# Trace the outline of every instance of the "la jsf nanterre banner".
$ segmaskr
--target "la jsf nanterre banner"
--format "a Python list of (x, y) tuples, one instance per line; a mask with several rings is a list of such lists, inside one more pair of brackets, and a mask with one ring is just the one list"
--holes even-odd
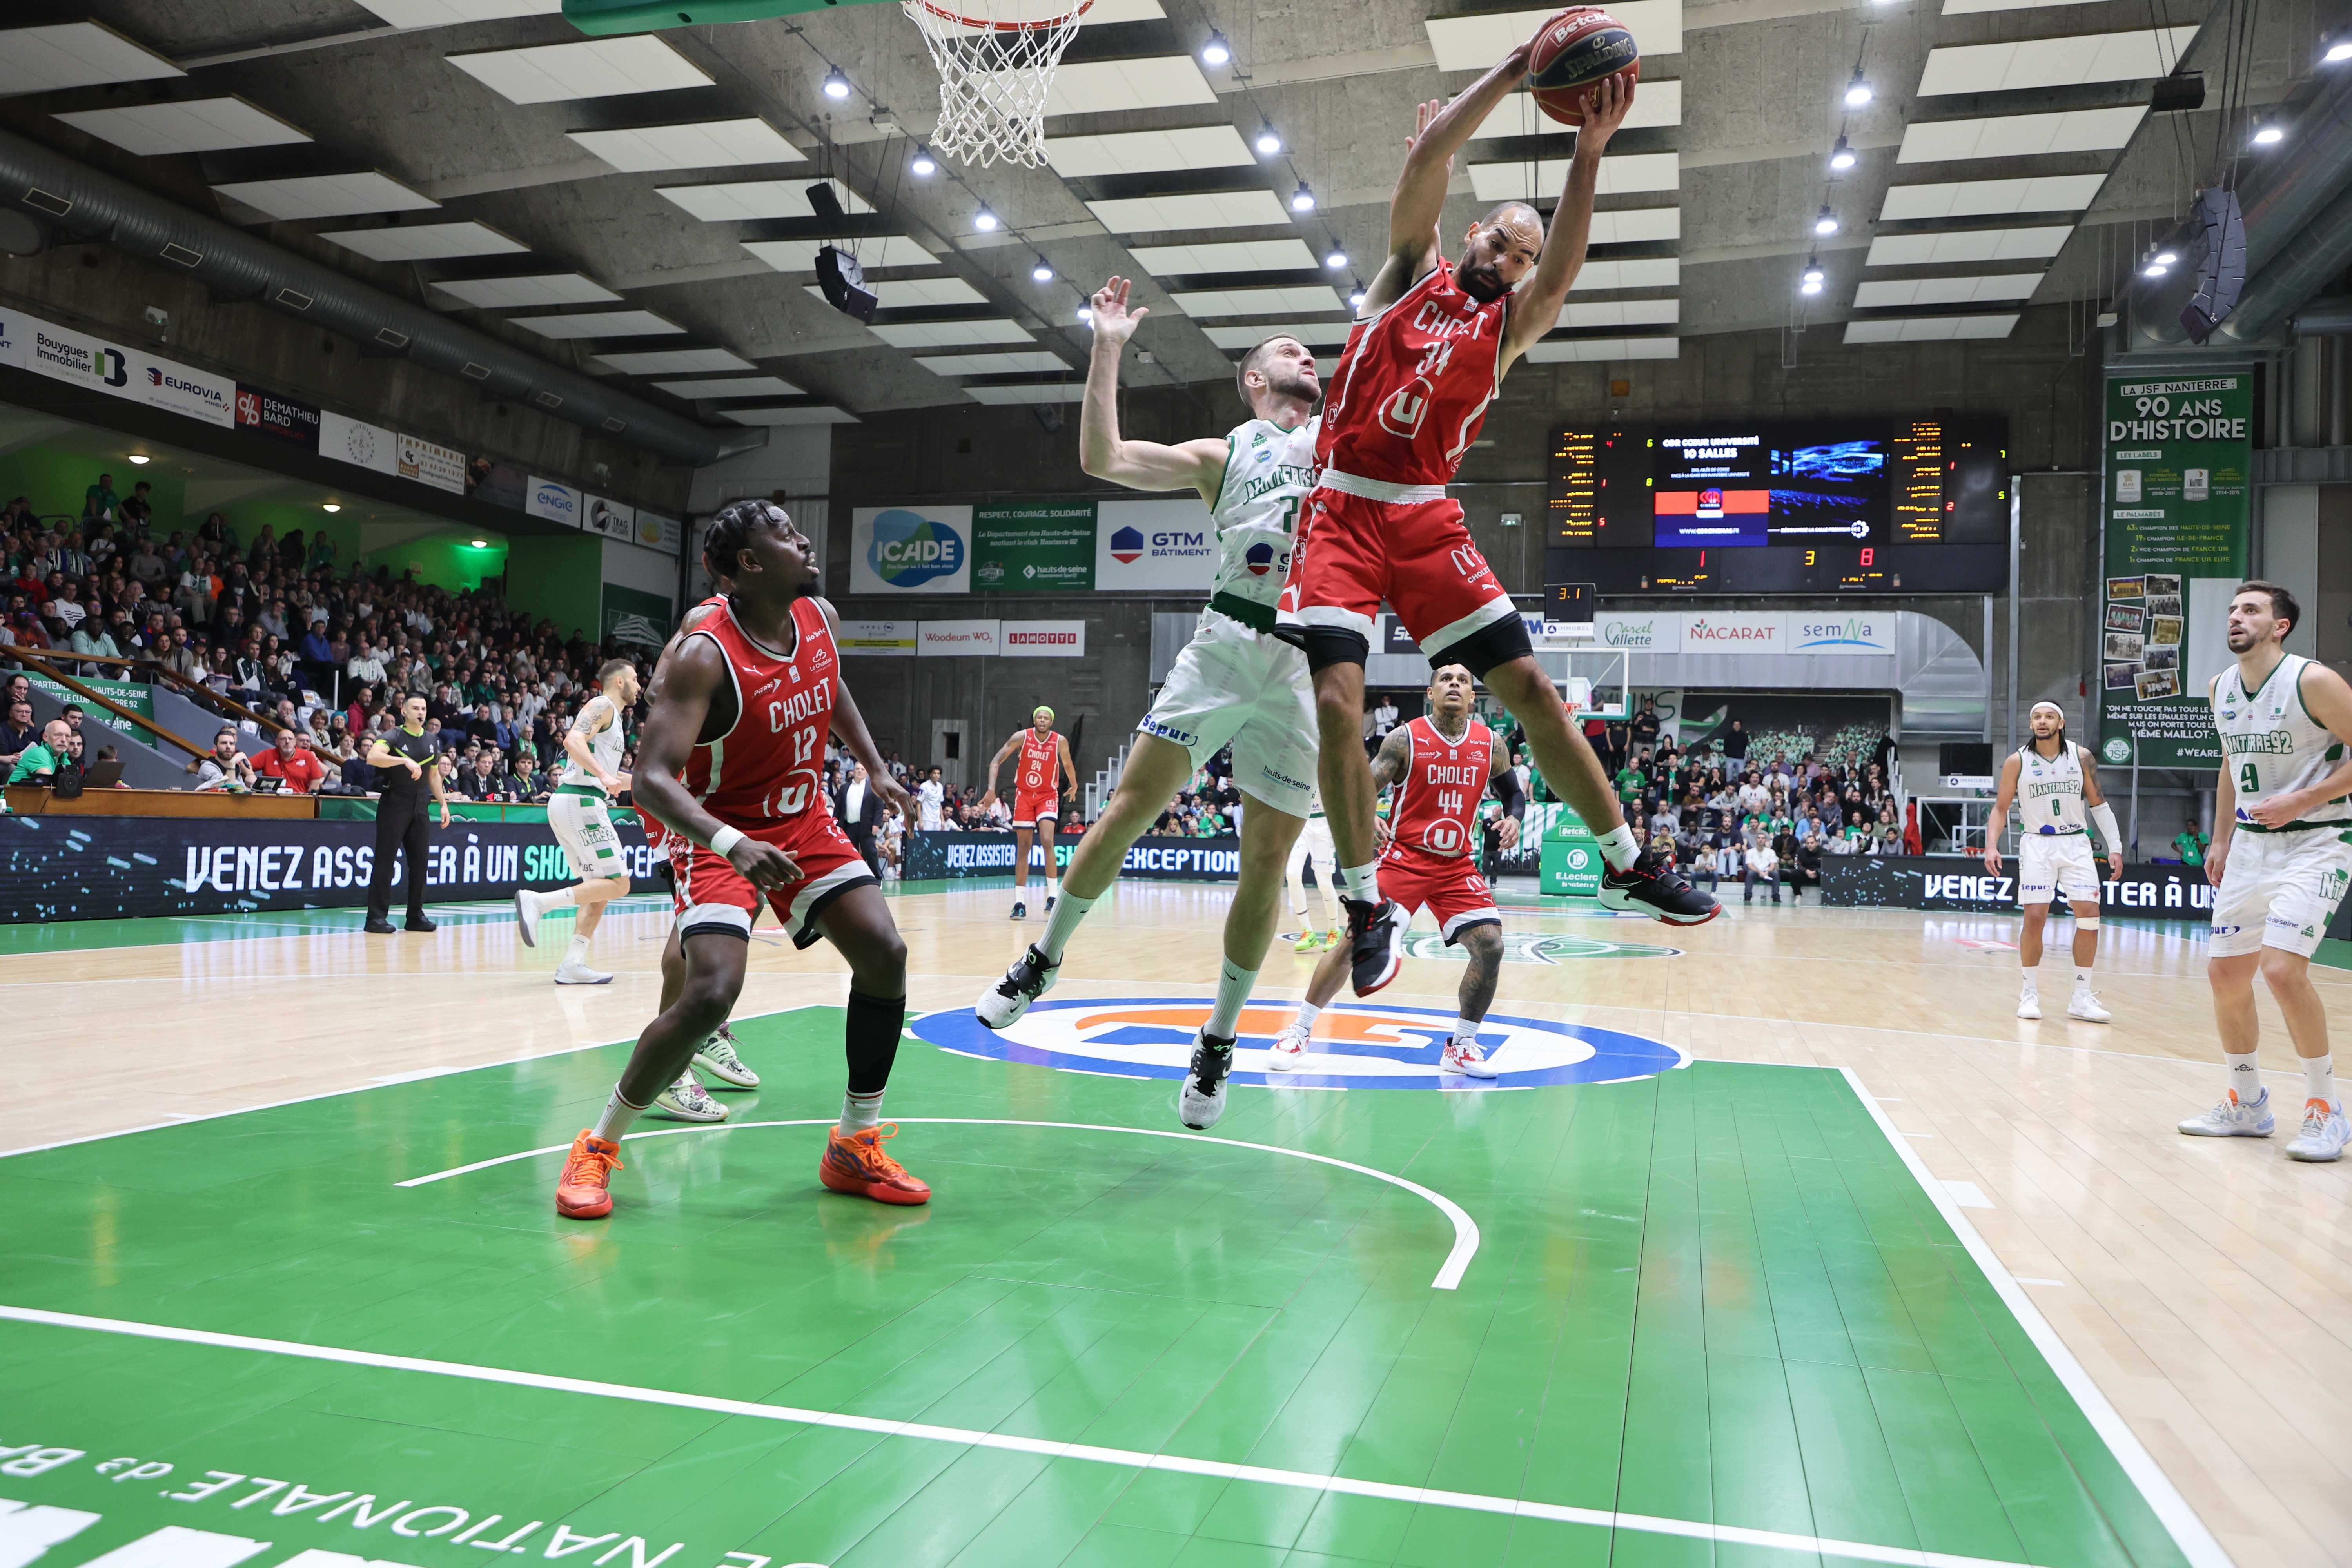
[(2220, 748), (2206, 700), (2206, 682), (2228, 658), (2223, 638), (2228, 599), (2247, 569), (2252, 377), (2239, 371), (2175, 380), (2110, 380), (2107, 384), (2105, 590), (2103, 601), (2100, 757), (2108, 764), (2205, 768), (2220, 766)]
[[(0, 923), (365, 906), (373, 868), (373, 823), (12, 816), (0, 817)], [(509, 898), (519, 887), (549, 888), (572, 881), (565, 854), (544, 825), (458, 821), (430, 830), (425, 881), (428, 900), (460, 901)], [(658, 858), (646, 845), (635, 813), (616, 813), (614, 821), (637, 892), (659, 890)], [(395, 881), (395, 902), (405, 902), (405, 881)]]

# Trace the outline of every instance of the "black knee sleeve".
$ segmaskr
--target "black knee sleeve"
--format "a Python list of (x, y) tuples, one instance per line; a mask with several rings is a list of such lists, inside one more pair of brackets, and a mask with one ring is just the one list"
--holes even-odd
[(848, 1074), (847, 1088), (851, 1094), (875, 1094), (886, 1089), (900, 1040), (906, 1012), (905, 996), (890, 999), (872, 997), (853, 988), (849, 993), (845, 1011), (845, 1043)]

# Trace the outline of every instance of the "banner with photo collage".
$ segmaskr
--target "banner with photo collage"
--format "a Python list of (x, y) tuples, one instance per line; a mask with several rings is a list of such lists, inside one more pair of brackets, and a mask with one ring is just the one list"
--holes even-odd
[(2171, 379), (2110, 378), (2106, 389), (2105, 591), (2102, 597), (2099, 756), (2106, 764), (2200, 769), (2220, 766), (2221, 752), (2204, 684), (2228, 660), (2221, 627), (2230, 594), (2248, 567), (2252, 374), (2240, 369)]

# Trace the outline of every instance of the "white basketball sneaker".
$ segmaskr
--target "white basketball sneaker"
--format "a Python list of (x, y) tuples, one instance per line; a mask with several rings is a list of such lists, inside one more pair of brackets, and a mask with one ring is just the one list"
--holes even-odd
[(1498, 1076), (1497, 1070), (1477, 1041), (1449, 1038), (1441, 1057), (1440, 1069), (1442, 1073), (1453, 1073), (1491, 1080)]
[(711, 1097), (689, 1069), (656, 1096), (654, 1110), (673, 1119), (694, 1122), (718, 1122), (727, 1119), (728, 1110)]
[(2037, 989), (2028, 987), (2021, 992), (2016, 1016), (2021, 1019), (2038, 1020), (2042, 1016)]
[(1226, 1080), (1232, 1061), (1234, 1041), (1227, 1038), (1212, 1047), (1211, 1037), (1202, 1033), (1196, 1036), (1194, 1050), (1177, 1100), (1179, 1117), (1183, 1125), (1196, 1131), (1206, 1131), (1220, 1120), (1225, 1108), (1228, 1086)]
[(756, 1072), (741, 1061), (730, 1029), (723, 1024), (695, 1053), (691, 1063), (711, 1073), (717, 1079), (733, 1089), (757, 1089), (761, 1081)]
[(611, 973), (594, 971), (584, 963), (573, 962), (567, 959), (554, 973), (553, 980), (556, 984), (571, 985), (608, 984), (614, 977)]
[(1009, 1026), (1024, 1016), (1033, 1003), (1052, 989), (1058, 980), (1058, 963), (1047, 959), (1040, 947), (1033, 943), (999, 983), (982, 994), (975, 1005), (975, 1015), (985, 1026), (998, 1031)]
[(2074, 990), (2066, 1011), (2069, 1017), (2079, 1020), (2105, 1023), (2111, 1021), (2111, 1015), (2100, 1003), (2095, 994), (2086, 985), (2077, 985)]
[(536, 947), (536, 934), (541, 911), (537, 894), (529, 889), (518, 889), (514, 897), (516, 915), (521, 939), (527, 947)]
[(1310, 1040), (1310, 1033), (1307, 1027), (1294, 1020), (1281, 1031), (1268, 1050), (1267, 1071), (1286, 1072), (1293, 1070), (1302, 1059)]
[(2274, 1119), (2270, 1109), (2270, 1093), (2266, 1087), (2252, 1101), (2242, 1101), (2234, 1090), (2226, 1091), (2224, 1100), (2204, 1114), (2179, 1121), (2178, 1130), (2185, 1135), (2218, 1137), (2268, 1137), (2274, 1131)]
[(2289, 1159), (2309, 1163), (2332, 1163), (2341, 1158), (2347, 1142), (2352, 1142), (2352, 1127), (2340, 1108), (2324, 1100), (2314, 1098), (2307, 1100), (2300, 1133), (2284, 1147)]

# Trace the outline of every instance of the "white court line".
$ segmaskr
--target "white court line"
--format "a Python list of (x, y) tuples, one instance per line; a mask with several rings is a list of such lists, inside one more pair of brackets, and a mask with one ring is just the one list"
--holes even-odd
[[(955, 1118), (895, 1118), (901, 1124), (943, 1124), (1023, 1127), (1101, 1131), (1223, 1145), (1311, 1161), (1368, 1176), (1414, 1194), (1439, 1209), (1450, 1221), (1455, 1237), (1452, 1248), (1432, 1284), (1432, 1289), (1455, 1289), (1480, 1245), (1481, 1234), (1476, 1223), (1460, 1206), (1440, 1194), (1401, 1176), (1329, 1156), (1287, 1148), (1159, 1129), (1004, 1119)], [(624, 1142), (699, 1132), (719, 1133), (753, 1128), (834, 1125), (835, 1118), (719, 1123), (625, 1134)], [(413, 1188), (510, 1163), (570, 1151), (567, 1143), (506, 1154), (396, 1183), (395, 1188)]]
[(2231, 1559), (2041, 1312), (1955, 1202), (1945, 1184), (1933, 1175), (1868, 1091), (1854, 1068), (1840, 1068), (1840, 1071), (1919, 1184), (2028, 1335), (2193, 1568), (2233, 1568)]
[(962, 1447), (1286, 1487), (1306, 1490), (1770, 1549), (1907, 1568), (2028, 1568), (2022, 1563), (1733, 1526), (1388, 1483), (1248, 1465), (871, 1417), (547, 1374), (17, 1307), (0, 1304), (0, 1320), (399, 1372), (406, 1372), (887, 1436), (943, 1442)]

